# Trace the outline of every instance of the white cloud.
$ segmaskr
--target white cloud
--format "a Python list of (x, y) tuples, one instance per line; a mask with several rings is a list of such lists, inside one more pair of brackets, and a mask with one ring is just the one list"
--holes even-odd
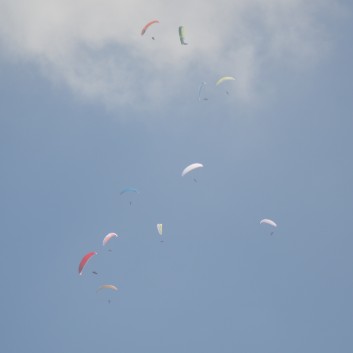
[[(261, 91), (261, 87), (255, 83), (260, 79), (262, 70), (276, 63), (290, 67), (304, 67), (316, 62), (327, 48), (325, 29), (320, 17), (331, 9), (331, 1), (273, 0), (224, 0), (212, 1), (182, 0), (170, 2), (159, 0), (150, 1), (130, 0), (124, 3), (112, 0), (6, 0), (0, 4), (0, 38), (3, 49), (11, 56), (36, 63), (43, 73), (51, 79), (65, 84), (82, 97), (100, 101), (111, 107), (125, 105), (149, 107), (156, 107), (182, 94), (192, 78), (197, 86), (202, 81), (212, 82), (223, 75), (233, 75), (237, 77), (235, 92), (238, 99), (250, 103)], [(189, 46), (180, 45), (177, 29), (179, 25), (185, 25)], [(142, 38), (140, 32), (145, 22), (156, 18), (161, 22), (152, 26)]]

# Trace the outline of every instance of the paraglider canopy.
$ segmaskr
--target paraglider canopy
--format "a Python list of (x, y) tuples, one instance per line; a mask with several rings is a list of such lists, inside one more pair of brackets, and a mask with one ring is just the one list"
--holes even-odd
[(115, 233), (110, 233), (106, 235), (103, 240), (103, 246), (105, 246), (113, 237), (117, 237), (119, 236)]
[(194, 163), (189, 165), (182, 171), (181, 177), (182, 176), (184, 176), (190, 172), (196, 169), (204, 167), (203, 166), (203, 164), (199, 163)]
[(179, 26), (179, 35), (180, 41), (182, 45), (187, 45), (189, 44), (185, 42), (185, 30), (183, 26)]
[(231, 76), (225, 76), (221, 77), (216, 83), (216, 87), (217, 86), (226, 81), (235, 80), (235, 78)]
[(119, 290), (118, 289), (115, 285), (110, 284), (106, 284), (101, 286), (97, 289), (97, 293), (98, 292), (103, 289), (111, 289), (115, 291)]
[(93, 256), (97, 254), (97, 252), (90, 252), (85, 255), (84, 256), (81, 261), (79, 265), (79, 267), (78, 271), (81, 276), (82, 274), (82, 272), (89, 259)]
[(155, 23), (159, 23), (159, 21), (157, 20), (153, 20), (149, 22), (143, 27), (143, 28), (141, 32), (141, 36), (143, 36), (148, 28), (149, 27), (153, 24)]
[(128, 187), (124, 189), (120, 192), (120, 195), (124, 195), (123, 194), (128, 192), (139, 193), (138, 189), (132, 187)]
[(266, 224), (270, 225), (274, 227), (277, 227), (277, 225), (273, 220), (269, 219), (262, 219), (260, 222), (260, 224)]
[(157, 224), (157, 230), (160, 236), (161, 235), (162, 236), (163, 229), (163, 225), (161, 224)]

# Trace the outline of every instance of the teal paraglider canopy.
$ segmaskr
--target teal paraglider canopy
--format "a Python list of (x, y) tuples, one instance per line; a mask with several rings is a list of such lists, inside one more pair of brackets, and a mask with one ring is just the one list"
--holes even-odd
[(120, 192), (120, 195), (122, 195), (129, 192), (135, 193), (139, 193), (139, 190), (135, 188), (131, 187), (128, 187), (124, 189)]

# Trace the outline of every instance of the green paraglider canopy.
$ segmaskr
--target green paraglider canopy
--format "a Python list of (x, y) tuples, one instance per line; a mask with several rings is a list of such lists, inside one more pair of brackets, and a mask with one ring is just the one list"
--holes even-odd
[(179, 26), (179, 35), (180, 41), (182, 45), (187, 45), (189, 44), (185, 42), (185, 30), (183, 26)]

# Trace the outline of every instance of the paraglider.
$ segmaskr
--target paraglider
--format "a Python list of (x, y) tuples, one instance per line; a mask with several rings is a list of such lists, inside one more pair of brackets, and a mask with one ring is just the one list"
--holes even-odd
[(99, 274), (95, 271), (92, 271), (93, 274), (97, 275)]
[[(122, 195), (126, 193), (134, 193), (138, 194), (140, 192), (135, 188), (132, 187), (128, 187), (124, 189), (120, 192), (120, 195)], [(130, 206), (132, 205), (132, 201), (130, 199)]]
[[(199, 88), (198, 99), (200, 102), (201, 100), (201, 94), (204, 87), (207, 83), (206, 82), (202, 82)], [(203, 100), (208, 100), (208, 98), (203, 98)]]
[(148, 28), (153, 24), (155, 23), (159, 23), (159, 21), (157, 20), (153, 20), (149, 22), (143, 27), (143, 28), (141, 32), (141, 36), (143, 36)]
[(196, 169), (204, 167), (203, 166), (203, 164), (199, 163), (194, 163), (189, 165), (182, 171), (181, 177), (182, 176), (184, 176), (190, 172)]
[[(235, 78), (231, 76), (223, 76), (225, 77), (221, 77), (216, 83), (216, 86), (218, 86), (222, 84), (223, 82), (227, 81), (231, 81), (235, 80)], [(226, 89), (226, 94), (229, 95), (229, 91), (227, 90)]]
[(185, 30), (183, 26), (179, 26), (179, 38), (182, 45), (187, 45), (189, 44), (185, 42)]
[[(157, 230), (159, 235), (162, 236), (163, 232), (163, 224), (157, 224)], [(163, 239), (161, 239), (160, 242), (163, 242)]]
[(82, 272), (89, 259), (93, 256), (97, 254), (97, 252), (90, 252), (85, 255), (84, 256), (81, 261), (79, 265), (79, 267), (78, 271), (81, 276), (82, 274)]
[(103, 246), (105, 246), (113, 237), (117, 237), (119, 236), (115, 233), (110, 233), (106, 235), (103, 240)]
[[(273, 220), (269, 219), (262, 219), (260, 222), (260, 224), (266, 224), (271, 226), (275, 228), (277, 227), (277, 225)], [(274, 231), (273, 231), (269, 234), (272, 235), (273, 235)]]
[[(118, 291), (118, 288), (114, 285), (110, 284), (106, 284), (101, 286), (97, 289), (96, 293), (97, 291), (97, 293), (104, 289), (110, 289), (108, 290)], [(109, 305), (111, 303), (111, 299), (109, 297), (108, 301)]]

